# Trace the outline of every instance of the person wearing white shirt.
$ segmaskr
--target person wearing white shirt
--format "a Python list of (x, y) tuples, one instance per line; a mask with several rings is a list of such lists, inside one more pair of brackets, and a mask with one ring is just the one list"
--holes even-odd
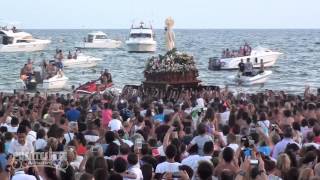
[(34, 148), (32, 144), (26, 140), (26, 127), (24, 126), (19, 126), (18, 130), (17, 131), (17, 139), (12, 142), (9, 147), (8, 152), (12, 154), (23, 154), (27, 155), (34, 152)]
[(198, 135), (194, 137), (188, 146), (190, 147), (195, 144), (197, 144), (198, 148), (198, 151), (199, 155), (203, 155), (203, 150), (204, 144), (208, 141), (213, 141), (212, 137), (207, 133), (207, 129), (204, 123), (200, 123), (197, 127), (197, 131)]
[(122, 123), (119, 119), (120, 119), (120, 115), (119, 112), (115, 111), (114, 111), (112, 115), (112, 120), (109, 122), (108, 127), (111, 131), (117, 131), (123, 128)]
[(109, 127), (111, 131), (117, 131), (121, 129), (122, 129), (123, 125), (122, 127), (122, 122), (120, 120), (116, 119), (113, 119), (109, 122), (108, 127)]
[(198, 163), (201, 159), (202, 160), (201, 156), (200, 156), (196, 153), (198, 153), (198, 148), (197, 144), (195, 144), (191, 146), (188, 151), (189, 152), (189, 156), (182, 160), (181, 163), (182, 165), (186, 165), (193, 169), (197, 169), (198, 165)]
[(18, 172), (17, 170), (11, 179), (12, 180), (36, 180), (38, 179), (34, 176), (26, 174), (23, 170), (19, 170)]
[(47, 141), (45, 139), (46, 133), (44, 129), (40, 129), (37, 134), (37, 139), (34, 144), (36, 152), (38, 150), (44, 150), (44, 149), (47, 145)]
[(27, 135), (26, 139), (28, 139), (26, 140), (32, 143), (32, 144), (36, 141), (36, 137), (37, 133), (34, 131), (30, 130)]
[(261, 112), (259, 115), (259, 121), (257, 122), (258, 126), (260, 126), (261, 127), (263, 131), (266, 136), (270, 136), (269, 135), (270, 122), (271, 121), (267, 120), (267, 116), (265, 112)]
[(196, 99), (197, 105), (198, 107), (203, 108), (205, 107), (205, 102), (203, 98), (201, 97), (200, 97)]
[(11, 123), (7, 125), (7, 131), (12, 133), (16, 133), (18, 128), (19, 123), (19, 119), (16, 117), (12, 117), (10, 122)]
[(11, 133), (16, 133), (18, 128), (18, 126), (14, 127), (10, 125), (7, 126), (7, 131)]
[(233, 134), (228, 134), (227, 137), (227, 145), (228, 143), (227, 147), (229, 147), (233, 149), (235, 153), (239, 147), (239, 145), (237, 143), (237, 136)]
[(128, 153), (127, 159), (129, 166), (128, 170), (131, 174), (132, 173), (136, 175), (136, 180), (143, 180), (143, 175), (138, 162), (138, 156), (134, 153), (130, 153), (129, 155)]
[(174, 157), (176, 156), (177, 152), (177, 150), (175, 146), (173, 145), (169, 145), (168, 147), (167, 145), (165, 152), (167, 160), (166, 161), (159, 164), (156, 167), (155, 173), (160, 175), (164, 173), (169, 172), (173, 173), (175, 172), (179, 172), (179, 166), (182, 165), (178, 162), (175, 162)]
[(225, 106), (220, 107), (222, 108), (222, 112), (218, 114), (220, 115), (220, 120), (219, 124), (223, 125), (227, 125), (229, 120), (230, 112)]

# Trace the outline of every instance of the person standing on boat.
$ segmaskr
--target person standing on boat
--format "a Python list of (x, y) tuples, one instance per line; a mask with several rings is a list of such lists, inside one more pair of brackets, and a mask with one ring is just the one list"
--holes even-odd
[(28, 76), (28, 80), (31, 80), (32, 78), (33, 72), (33, 68), (32, 64), (34, 63), (32, 61), (29, 57), (27, 64), (25, 68), (26, 68), (26, 75)]
[(260, 61), (260, 68), (259, 73), (263, 73), (264, 71), (264, 63), (262, 58)]
[(228, 48), (226, 50), (225, 56), (226, 58), (230, 58), (230, 52)]
[(69, 51), (67, 59), (68, 57), (68, 59), (72, 59), (72, 55), (70, 49)]
[(245, 70), (245, 65), (243, 61), (243, 59), (240, 60), (242, 61), (238, 64), (239, 70), (240, 73), (243, 74)]
[(226, 51), (227, 50), (223, 49), (222, 54), (222, 58), (225, 58), (226, 56)]
[(24, 80), (24, 81), (28, 79), (27, 72), (27, 63), (26, 65), (25, 63), (23, 68), (21, 68), (20, 75), (20, 79)]
[(252, 76), (253, 72), (252, 74), (253, 70), (253, 65), (250, 61), (250, 58), (247, 58), (247, 63), (246, 61), (245, 66), (244, 73), (245, 71), (245, 76)]
[(33, 64), (32, 60), (29, 58), (27, 62), (26, 69), (28, 74), (29, 73), (33, 73), (33, 68), (32, 64)]

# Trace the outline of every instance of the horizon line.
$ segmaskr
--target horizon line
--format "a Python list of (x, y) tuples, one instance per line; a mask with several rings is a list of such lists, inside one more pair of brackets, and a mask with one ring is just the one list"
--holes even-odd
[[(320, 30), (320, 27), (316, 28), (172, 28), (175, 30)], [(35, 30), (97, 30), (101, 29), (106, 30), (128, 30), (131, 28), (98, 28), (94, 27), (96, 28), (19, 28), (17, 29)], [(163, 28), (153, 28), (156, 30), (163, 30)]]

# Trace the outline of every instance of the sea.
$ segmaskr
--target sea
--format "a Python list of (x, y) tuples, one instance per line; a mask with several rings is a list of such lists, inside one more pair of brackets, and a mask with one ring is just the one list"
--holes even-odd
[[(221, 56), (223, 48), (237, 49), (247, 41), (253, 47), (262, 46), (283, 53), (272, 68), (273, 74), (266, 83), (253, 86), (249, 86), (229, 85), (230, 88), (237, 92), (257, 92), (269, 89), (278, 91), (283, 90), (292, 93), (303, 93), (306, 86), (310, 86), (313, 92), (320, 87), (320, 30), (316, 29), (216, 29), (205, 29), (201, 30), (189, 29), (174, 29), (176, 41), (175, 43), (178, 51), (185, 52), (194, 56), (199, 72), (199, 78), (204, 85), (216, 85), (223, 88), (228, 84), (227, 77), (236, 74), (236, 71), (214, 71), (208, 70), (208, 62), (210, 57), (214, 57)], [(69, 79), (68, 85), (61, 91), (70, 93), (72, 84), (76, 87), (88, 81), (97, 79), (103, 69), (107, 69), (112, 73), (114, 83), (114, 87), (120, 90), (125, 85), (139, 85), (144, 80), (143, 71), (148, 58), (165, 53), (165, 34), (164, 30), (160, 29), (155, 30), (157, 43), (157, 51), (154, 53), (128, 53), (124, 42), (127, 38), (129, 33), (129, 29), (98, 29), (108, 34), (110, 38), (123, 41), (122, 47), (117, 49), (95, 49), (81, 50), (85, 54), (104, 59), (98, 63), (97, 67), (91, 68), (83, 68), (65, 69), (65, 74)], [(46, 50), (39, 52), (0, 53), (0, 91), (7, 92), (12, 92), (16, 87), (16, 81), (19, 77), (20, 70), (30, 57), (35, 63), (37, 67), (44, 59), (48, 60), (53, 59), (56, 49), (62, 49), (67, 56), (68, 51), (74, 52), (76, 43), (82, 42), (89, 32), (96, 31), (95, 29), (67, 30), (69, 29), (49, 30), (24, 30), (30, 33), (36, 38), (51, 39), (52, 42)]]

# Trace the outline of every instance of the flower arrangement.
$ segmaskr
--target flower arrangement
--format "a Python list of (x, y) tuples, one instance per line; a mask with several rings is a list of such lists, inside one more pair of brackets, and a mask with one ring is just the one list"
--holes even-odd
[(170, 51), (169, 51), (164, 55), (160, 55), (151, 57), (147, 62), (145, 70), (145, 74), (157, 73), (164, 72), (178, 72), (182, 73), (192, 71), (197, 71), (193, 56), (191, 56), (185, 53), (182, 53), (178, 52), (175, 48)]

